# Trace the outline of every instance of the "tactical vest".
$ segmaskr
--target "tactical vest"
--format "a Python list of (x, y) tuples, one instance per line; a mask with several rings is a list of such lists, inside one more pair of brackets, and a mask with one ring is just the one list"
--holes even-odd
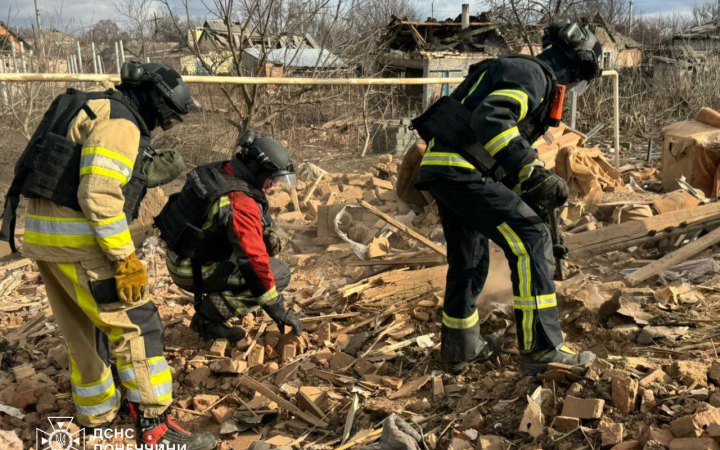
[[(496, 59), (482, 61), (469, 67), (469, 74), (461, 84), (448, 96), (443, 97), (432, 105), (421, 115), (411, 121), (412, 126), (427, 143), (433, 140), (459, 153), (481, 172), (500, 180), (505, 175), (495, 160), (476, 139), (471, 126), (472, 111), (463, 105), (462, 100), (467, 96), (479, 77), (498, 61)], [(523, 55), (512, 55), (503, 58), (520, 58), (534, 61), (540, 65), (547, 78), (547, 85), (544, 100), (540, 106), (528, 114), (518, 125), (518, 129), (523, 137), (532, 142), (546, 132), (549, 126), (558, 126), (549, 118), (557, 82), (552, 69), (543, 61)]]
[(241, 191), (259, 203), (264, 217), (268, 210), (268, 201), (263, 191), (248, 182), (244, 177), (246, 170), (238, 160), (234, 159), (230, 162), (234, 175), (229, 174), (223, 170), (227, 161), (200, 166), (189, 173), (181, 192), (171, 195), (168, 202), (154, 221), (168, 247), (181, 257), (205, 262), (228, 259), (232, 252), (225, 234), (216, 230), (202, 228), (212, 206), (219, 198), (231, 192)]
[(150, 145), (150, 132), (134, 106), (130, 104), (123, 94), (113, 89), (102, 92), (83, 92), (70, 87), (65, 93), (58, 96), (52, 102), (15, 166), (14, 177), (6, 197), (0, 232), (0, 240), (8, 241), (13, 252), (17, 251), (14, 241), (16, 214), (21, 195), (30, 198), (43, 198), (77, 211), (81, 211), (77, 196), (80, 179), (80, 166), (82, 143), (76, 143), (67, 138), (68, 129), (80, 110), (84, 110), (90, 119), (94, 120), (96, 116), (87, 103), (91, 100), (102, 99), (118, 102), (128, 109), (133, 115), (141, 132), (140, 146), (131, 178), (122, 189), (125, 202), (123, 210), (129, 223), (138, 217), (141, 202), (147, 190), (147, 179), (142, 170), (145, 150)]

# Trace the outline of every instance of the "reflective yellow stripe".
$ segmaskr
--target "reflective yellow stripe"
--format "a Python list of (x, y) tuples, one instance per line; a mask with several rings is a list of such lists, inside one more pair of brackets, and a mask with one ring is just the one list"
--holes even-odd
[(556, 294), (546, 294), (533, 297), (524, 297), (514, 296), (514, 309), (546, 309), (558, 306), (557, 305)]
[(49, 234), (45, 234), (26, 230), (23, 234), (24, 243), (54, 247), (88, 247), (96, 245), (96, 240), (94, 235), (71, 235)]
[(566, 346), (564, 344), (559, 351), (573, 355), (574, 355), (577, 353)]
[(128, 180), (126, 176), (120, 172), (102, 167), (92, 166), (80, 168), (80, 175), (83, 176), (92, 174), (94, 175), (98, 175), (114, 179), (120, 181), (122, 185), (126, 184)]
[(470, 163), (458, 153), (444, 152), (427, 152), (424, 156), (420, 166), (429, 166), (433, 165), (438, 166), (445, 166), (458, 167), (472, 170), (476, 170), (475, 166)]
[(113, 394), (104, 401), (98, 404), (90, 405), (85, 405), (75, 404), (76, 410), (76, 415), (80, 418), (84, 418), (86, 421), (90, 421), (96, 417), (110, 412), (114, 410), (118, 410), (120, 406), (120, 395), (119, 391), (114, 390)]
[(82, 156), (94, 155), (98, 155), (102, 156), (116, 160), (121, 163), (130, 168), (131, 171), (134, 166), (134, 162), (125, 156), (121, 154), (102, 147), (84, 147), (81, 151)]
[(479, 315), (476, 309), (473, 314), (466, 318), (454, 318), (449, 316), (443, 311), (443, 317), (442, 324), (447, 327), (453, 329), (468, 329), (474, 327), (479, 321)]
[(501, 133), (495, 137), (483, 147), (493, 156), (503, 149), (508, 146), (511, 141), (520, 135), (518, 127), (513, 127)]
[(520, 116), (517, 122), (521, 121), (526, 117), (528, 108), (528, 94), (520, 90), (502, 89), (504, 90), (498, 90), (491, 93), (487, 96), (500, 96), (512, 99), (519, 103), (520, 107)]
[(132, 239), (127, 222), (125, 214), (124, 213), (112, 218), (97, 222), (90, 222), (99, 245), (105, 251), (118, 248), (132, 243)]
[(506, 222), (497, 227), (507, 242), (512, 252), (517, 258), (518, 288), (519, 297), (524, 297), (529, 298), (531, 295), (531, 286), (532, 282), (531, 278), (530, 261), (529, 255), (524, 245), (518, 236)]
[[(168, 382), (172, 382), (172, 375), (171, 370), (167, 369), (159, 373), (150, 376), (150, 382), (152, 386), (156, 386)], [(138, 383), (137, 379), (129, 379), (122, 382), (125, 389), (139, 390)]]
[(110, 389), (113, 384), (113, 381), (111, 375), (111, 370), (107, 367), (104, 373), (98, 381), (87, 383), (80, 383), (80, 373), (74, 360), (72, 360), (73, 368), (71, 375), (71, 389), (74, 396), (89, 398), (105, 394)]
[(533, 172), (536, 167), (544, 167), (544, 162), (538, 158), (535, 158), (532, 162), (527, 164), (522, 167), (519, 173), (519, 184), (529, 179)]
[(481, 83), (484, 77), (487, 72), (486, 71), (482, 73), (478, 79), (471, 88), (466, 96), (462, 99), (461, 104), (465, 104), (463, 103), (471, 96)]
[(230, 199), (226, 196), (222, 196), (215, 202), (213, 204), (209, 212), (206, 220), (201, 229), (207, 230), (206, 229), (210, 228), (215, 217), (218, 213), (220, 209), (226, 206), (230, 205)]
[(269, 290), (258, 298), (258, 304), (263, 305), (264, 305), (270, 302), (278, 297), (279, 295), (275, 286)]
[[(192, 267), (190, 259), (183, 259), (174, 264), (169, 257), (166, 259), (166, 263), (169, 270), (172, 274), (182, 277), (192, 277)], [(219, 263), (216, 262), (208, 265), (203, 265), (201, 268), (203, 277), (214, 271)]]
[(530, 309), (530, 310), (522, 310), (523, 318), (523, 344), (524, 350), (529, 350), (532, 348), (533, 336), (533, 328), (534, 314), (534, 310)]
[(115, 235), (101, 238), (97, 237), (97, 241), (100, 247), (105, 251), (119, 248), (128, 245), (132, 243), (132, 237), (129, 228)]
[(123, 329), (119, 327), (113, 327), (106, 324), (100, 317), (97, 304), (95, 300), (90, 293), (80, 284), (75, 263), (57, 263), (58, 269), (72, 282), (75, 293), (75, 297), (78, 305), (93, 323), (98, 328), (104, 332), (108, 337), (109, 342), (114, 344), (119, 342), (124, 333)]

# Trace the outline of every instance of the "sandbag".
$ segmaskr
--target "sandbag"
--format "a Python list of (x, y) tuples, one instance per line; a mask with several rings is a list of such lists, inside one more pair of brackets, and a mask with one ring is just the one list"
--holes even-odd
[(567, 182), (570, 190), (569, 200), (586, 200), (590, 198), (595, 202), (601, 198), (604, 191), (613, 191), (624, 186), (621, 174), (607, 161), (599, 148), (579, 148), (571, 146), (566, 146), (559, 151), (556, 160), (555, 172)]
[(713, 127), (720, 128), (720, 112), (716, 111), (713, 109), (706, 107), (702, 107), (695, 116), (695, 120), (702, 123)]
[(424, 195), (418, 190), (414, 186), (419, 176), (421, 162), (426, 151), (427, 146), (424, 140), (418, 139), (415, 143), (405, 154), (398, 172), (398, 177), (396, 185), (396, 192), (401, 199), (409, 203), (422, 207), (428, 204)]

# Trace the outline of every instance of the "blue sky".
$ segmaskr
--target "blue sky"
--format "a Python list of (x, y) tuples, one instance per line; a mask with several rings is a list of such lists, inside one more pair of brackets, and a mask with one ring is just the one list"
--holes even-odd
[[(67, 24), (69, 19), (73, 18), (73, 26), (77, 28), (89, 25), (103, 19), (115, 17), (114, 0), (37, 0), (44, 26), (53, 23)], [(635, 0), (637, 14), (649, 14), (680, 13), (688, 11), (693, 4), (715, 0)], [(34, 17), (33, 0), (0, 0), (0, 21), (24, 25), (30, 24)], [(443, 18), (453, 16), (459, 13), (462, 3), (468, 2), (468, 0), (418, 0), (418, 3), (424, 11), (424, 15), (429, 15), (432, 7), (437, 17)], [(191, 13), (202, 14), (205, 10), (201, 0), (191, 0)], [(471, 7), (472, 12), (483, 10), (483, 2), (478, 0), (469, 0)]]

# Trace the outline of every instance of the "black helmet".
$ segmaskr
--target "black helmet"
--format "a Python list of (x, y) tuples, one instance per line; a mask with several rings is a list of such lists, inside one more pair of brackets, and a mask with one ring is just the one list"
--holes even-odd
[[(121, 69), (121, 83), (133, 89), (137, 89), (148, 94), (149, 98), (157, 112), (157, 118), (164, 129), (171, 127), (174, 119), (182, 122), (182, 116), (188, 113), (193, 105), (194, 101), (187, 86), (182, 79), (181, 75), (165, 63), (141, 63), (134, 61), (129, 61), (124, 63)], [(151, 127), (155, 124), (147, 124)]]
[(544, 50), (551, 48), (560, 50), (569, 61), (570, 65), (569, 69), (576, 81), (588, 81), (601, 76), (600, 62), (602, 55), (602, 48), (596, 37), (588, 26), (582, 26), (574, 22), (564, 20), (552, 24), (545, 29), (542, 39), (542, 45)]
[(259, 185), (263, 186), (266, 180), (270, 180), (273, 185), (278, 184), (282, 184), (291, 187), (295, 186), (296, 180), (293, 163), (288, 150), (283, 144), (278, 141), (253, 132), (248, 132), (238, 139), (237, 145), (239, 146), (237, 157), (249, 167), (256, 177)]

